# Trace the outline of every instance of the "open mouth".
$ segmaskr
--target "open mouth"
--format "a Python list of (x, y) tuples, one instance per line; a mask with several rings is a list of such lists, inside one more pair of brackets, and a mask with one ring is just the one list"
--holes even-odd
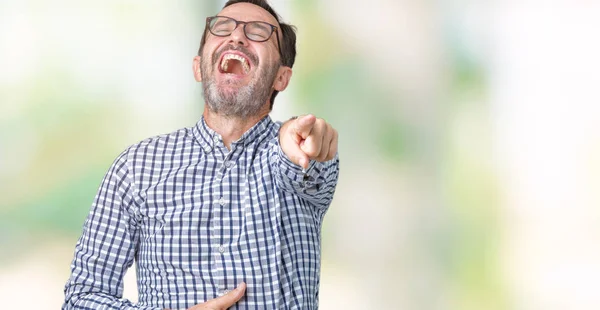
[(242, 56), (238, 54), (229, 53), (225, 53), (221, 60), (219, 65), (219, 69), (221, 73), (238, 75), (247, 75), (250, 71), (250, 64), (246, 57)]

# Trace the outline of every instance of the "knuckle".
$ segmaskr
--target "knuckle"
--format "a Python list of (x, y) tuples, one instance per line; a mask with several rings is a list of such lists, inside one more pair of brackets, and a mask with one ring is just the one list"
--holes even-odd
[(318, 154), (314, 148), (310, 148), (306, 150), (306, 155), (307, 155), (312, 158), (316, 157)]

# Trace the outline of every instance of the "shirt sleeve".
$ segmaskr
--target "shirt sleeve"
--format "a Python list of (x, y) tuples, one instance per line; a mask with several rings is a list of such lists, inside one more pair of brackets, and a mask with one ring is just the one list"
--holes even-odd
[(308, 169), (304, 172), (302, 167), (293, 163), (282, 150), (276, 137), (272, 147), (270, 156), (272, 168), (275, 173), (275, 183), (283, 190), (295, 194), (308, 201), (317, 208), (322, 209), (328, 208), (333, 198), (339, 175), (339, 157), (337, 153), (332, 160), (324, 162), (310, 161)]
[(76, 245), (75, 254), (71, 266), (71, 275), (64, 288), (65, 300), (62, 309), (151, 309), (138, 306), (128, 300), (122, 299), (123, 287), (123, 278), (128, 268), (133, 264), (138, 242), (138, 233), (135, 215), (134, 200), (135, 191), (127, 164), (127, 151), (124, 151), (114, 162), (102, 182), (83, 227), (83, 232)]

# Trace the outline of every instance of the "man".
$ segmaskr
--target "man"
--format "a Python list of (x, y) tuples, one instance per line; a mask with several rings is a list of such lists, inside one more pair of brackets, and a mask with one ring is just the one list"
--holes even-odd
[[(103, 180), (76, 247), (71, 276), (65, 287), (65, 309), (317, 309), (320, 271), (320, 230), (323, 217), (332, 200), (338, 176), (337, 132), (323, 120), (310, 115), (294, 118), (282, 125), (272, 122), (269, 115), (276, 94), (286, 88), (291, 77), (295, 54), (295, 34), (292, 26), (279, 22), (278, 16), (265, 1), (228, 1), (218, 16), (208, 18), (198, 55), (193, 60), (194, 77), (203, 85), (205, 104), (203, 117), (194, 127), (147, 139), (128, 148), (116, 159)], [(123, 275), (135, 261), (139, 298), (137, 305), (122, 299)]]

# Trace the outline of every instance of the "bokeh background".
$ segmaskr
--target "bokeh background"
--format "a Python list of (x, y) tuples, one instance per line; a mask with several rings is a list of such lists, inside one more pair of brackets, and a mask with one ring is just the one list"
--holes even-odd
[[(277, 98), (272, 117), (280, 121), (298, 114), (312, 112), (334, 124), (340, 132), (341, 175), (336, 195), (323, 227), (321, 309), (600, 309), (600, 25), (600, 4), (596, 1), (439, 0), (435, 1), (385, 0), (356, 1), (272, 0), (283, 19), (298, 26), (298, 55), (291, 86)], [(200, 85), (193, 80), (191, 66), (203, 29), (205, 17), (216, 13), (225, 1), (212, 0), (148, 1), (2, 0), (0, 4), (0, 300), (4, 308), (59, 309), (74, 246), (100, 181), (114, 158), (127, 146), (145, 138), (195, 124), (203, 108)], [(125, 296), (136, 300), (134, 271), (128, 273)]]

